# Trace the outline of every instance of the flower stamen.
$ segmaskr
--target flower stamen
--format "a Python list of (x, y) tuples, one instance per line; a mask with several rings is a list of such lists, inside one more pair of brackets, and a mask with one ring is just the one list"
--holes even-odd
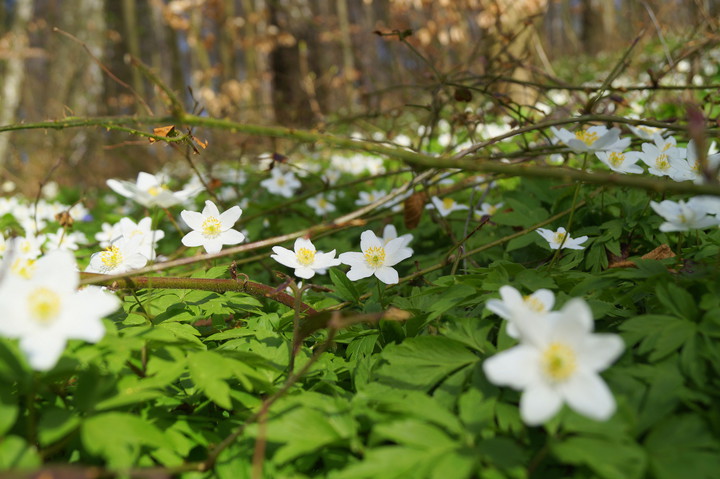
[(217, 218), (213, 216), (208, 216), (203, 222), (201, 226), (203, 236), (210, 238), (214, 238), (220, 235), (222, 227), (221, 222)]
[(28, 296), (29, 310), (33, 319), (42, 324), (47, 324), (57, 317), (61, 309), (61, 299), (59, 295), (50, 289), (44, 287), (40, 287), (34, 289)]
[(300, 248), (296, 255), (299, 263), (304, 266), (308, 266), (314, 263), (315, 259), (315, 251), (305, 248)]
[(541, 359), (541, 367), (543, 372), (553, 381), (560, 382), (567, 380), (577, 369), (576, 355), (574, 350), (570, 347), (563, 343), (553, 342), (543, 351)]
[(123, 255), (118, 246), (109, 246), (105, 251), (100, 252), (100, 259), (107, 269), (111, 270), (116, 268), (123, 263), (124, 260)]
[(384, 247), (371, 247), (364, 251), (364, 255), (366, 260), (368, 264), (371, 268), (378, 268), (382, 267), (385, 261), (386, 255)]
[(585, 130), (579, 130), (575, 131), (575, 135), (576, 139), (580, 140), (588, 146), (590, 146), (598, 140), (598, 134), (594, 132), (590, 132)]

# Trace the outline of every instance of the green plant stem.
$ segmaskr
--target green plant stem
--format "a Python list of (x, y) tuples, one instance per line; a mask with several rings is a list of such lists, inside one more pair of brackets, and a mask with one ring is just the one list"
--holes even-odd
[[(295, 298), (286, 293), (276, 291), (273, 287), (258, 283), (249, 281), (226, 279), (191, 278), (165, 277), (146, 277), (116, 278), (106, 275), (82, 272), (80, 280), (91, 280), (92, 284), (100, 285), (118, 289), (129, 289), (133, 290), (149, 288), (154, 289), (189, 289), (211, 291), (222, 293), (231, 291), (242, 292), (261, 298), (270, 298), (291, 308), (295, 308)], [(304, 303), (300, 302), (300, 311), (307, 315), (316, 313), (315, 309)]]
[[(555, 252), (549, 265), (548, 269), (552, 270), (556, 262), (559, 258), (563, 247), (569, 236), (575, 212), (577, 208), (577, 201), (582, 184), (578, 183), (576, 186), (573, 196), (569, 217), (565, 228), (566, 232), (561, 243)], [(588, 159), (588, 153), (586, 152), (584, 156), (581, 169), (584, 170)]]

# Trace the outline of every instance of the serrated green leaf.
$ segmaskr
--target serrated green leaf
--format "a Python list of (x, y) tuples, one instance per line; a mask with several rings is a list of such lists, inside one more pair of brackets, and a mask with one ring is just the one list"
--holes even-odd
[(427, 391), (431, 389), (454, 372), (479, 360), (477, 356), (468, 350), (462, 343), (440, 336), (422, 336), (413, 338), (409, 338), (399, 345), (388, 346), (380, 355), (387, 363), (378, 368), (377, 375), (382, 382), (401, 388), (423, 390)]
[(552, 446), (553, 454), (561, 461), (568, 464), (587, 465), (597, 474), (604, 479), (632, 479), (644, 477), (646, 465), (646, 457), (644, 451), (636, 444), (627, 440), (623, 441), (618, 438), (575, 436), (566, 439)]
[(163, 446), (166, 440), (165, 436), (160, 430), (147, 420), (131, 414), (119, 412), (109, 412), (88, 418), (81, 425), (81, 437), (84, 445), (89, 453), (102, 457), (112, 467), (120, 468), (129, 467), (136, 463), (142, 447), (146, 446), (156, 448)]
[(330, 278), (334, 286), (336, 294), (342, 299), (346, 301), (358, 302), (360, 295), (354, 284), (347, 278), (346, 274), (337, 268), (331, 268), (329, 271)]
[(228, 368), (224, 357), (212, 351), (205, 351), (191, 354), (188, 358), (188, 362), (190, 377), (197, 386), (205, 395), (219, 406), (225, 409), (232, 409), (232, 402), (230, 396), (230, 388), (226, 380), (232, 376), (232, 372)]
[(650, 463), (654, 476), (658, 479), (674, 479), (680, 477), (691, 477), (695, 479), (714, 479), (720, 470), (720, 441), (711, 434), (706, 423), (699, 415), (686, 414), (681, 416), (673, 416), (658, 424), (649, 434), (645, 442), (650, 458)]
[(386, 423), (377, 424), (373, 430), (373, 433), (384, 439), (389, 440), (401, 445), (405, 445), (418, 448), (426, 448), (428, 449), (452, 447), (456, 442), (443, 431), (434, 425), (423, 422), (416, 419), (403, 419)]

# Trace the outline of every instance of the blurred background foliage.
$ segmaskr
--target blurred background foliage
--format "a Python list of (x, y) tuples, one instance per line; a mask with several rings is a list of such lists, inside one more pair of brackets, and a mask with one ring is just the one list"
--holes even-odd
[[(603, 79), (621, 53), (643, 29), (644, 50), (658, 54), (635, 58), (632, 68), (645, 73), (649, 83), (657, 83), (682, 60), (689, 60), (688, 85), (698, 58), (717, 44), (719, 0), (136, 0), (2, 0), (0, 8), (0, 124), (99, 115), (167, 116), (170, 111), (166, 97), (132, 61), (138, 59), (184, 100), (187, 110), (244, 122), (324, 129), (343, 135), (372, 123), (390, 137), (407, 131), (407, 121), (433, 101), (459, 103), (446, 112), (450, 122), (478, 122), (519, 105), (532, 105), (544, 92), (543, 87), (521, 82), (575, 86), (584, 81)], [(107, 177), (126, 177), (176, 159), (173, 149), (149, 145), (145, 140), (92, 128), (57, 131), (26, 131), (0, 134), (0, 180), (11, 180), (28, 194), (34, 194), (40, 179), (56, 166), (54, 181), (67, 184), (103, 183)], [(278, 149), (271, 140), (209, 131), (200, 134), (211, 142), (202, 161), (236, 160), (252, 161), (254, 153)], [(476, 101), (458, 86), (472, 86)]]

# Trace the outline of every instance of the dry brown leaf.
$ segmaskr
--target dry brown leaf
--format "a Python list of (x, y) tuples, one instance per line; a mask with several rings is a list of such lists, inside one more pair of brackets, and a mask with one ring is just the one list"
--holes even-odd
[(415, 229), (418, 225), (421, 219), (425, 204), (427, 200), (427, 196), (425, 192), (418, 192), (407, 198), (404, 202), (404, 221), (405, 227), (409, 230)]
[(391, 307), (383, 313), (382, 319), (386, 320), (395, 321), (405, 321), (409, 319), (413, 315), (409, 312), (395, 307)]
[[(646, 259), (659, 260), (676, 257), (675, 254), (667, 244), (663, 244), (642, 256), (641, 259)], [(611, 260), (607, 268), (617, 268), (638, 267), (634, 261), (628, 260), (613, 261)]]
[[(153, 129), (153, 134), (157, 136), (164, 137), (172, 137), (176, 136), (177, 132), (174, 125), (168, 125), (170, 126), (158, 127)], [(153, 143), (157, 141), (155, 138), (149, 138), (150, 143)]]

